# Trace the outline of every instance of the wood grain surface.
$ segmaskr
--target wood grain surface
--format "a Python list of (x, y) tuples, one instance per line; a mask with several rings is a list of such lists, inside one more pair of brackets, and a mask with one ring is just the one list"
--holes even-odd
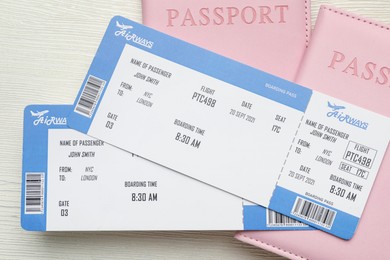
[[(110, 18), (115, 15), (122, 15), (141, 23), (141, 0), (114, 1), (54, 0), (17, 1), (13, 0), (0, 0), (0, 132), (0, 259), (40, 259), (44, 258), (85, 259), (263, 259), (284, 259), (269, 252), (241, 243), (233, 238), (234, 232), (50, 232), (44, 233), (23, 231), (20, 226), (20, 203), (23, 108), (29, 104), (69, 104), (73, 102)], [(313, 23), (320, 4), (327, 3), (390, 24), (390, 0), (327, 0), (312, 0)]]

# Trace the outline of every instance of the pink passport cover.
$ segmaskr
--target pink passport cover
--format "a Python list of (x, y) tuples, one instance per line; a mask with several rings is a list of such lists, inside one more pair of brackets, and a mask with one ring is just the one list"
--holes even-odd
[[(322, 6), (318, 17), (317, 24), (296, 81), (300, 84), (358, 105), (386, 116), (390, 118), (390, 27), (328, 6)], [(354, 237), (348, 242), (320, 231), (239, 232), (235, 238), (292, 259), (390, 259), (390, 250), (389, 246), (390, 226), (387, 222), (390, 217), (390, 204), (387, 200), (390, 196), (390, 153), (388, 149)]]
[(290, 80), (294, 79), (309, 39), (310, 27), (310, 0), (298, 0), (294, 1), (284, 0), (192, 0), (188, 1), (170, 0), (143, 0), (143, 23), (148, 26), (238, 61), (248, 65)]

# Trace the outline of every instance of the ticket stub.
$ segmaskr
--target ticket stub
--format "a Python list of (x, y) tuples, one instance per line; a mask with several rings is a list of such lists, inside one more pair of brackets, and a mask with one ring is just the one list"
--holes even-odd
[(80, 231), (93, 230), (277, 230), (312, 229), (293, 219), (250, 203), (230, 194), (143, 159), (67, 127), (67, 116), (71, 110), (72, 105), (32, 105), (25, 108), (24, 130), (23, 169), (21, 219), (22, 227), (28, 230), (51, 231), (74, 230)]
[(389, 141), (389, 122), (388, 118), (284, 80), (223, 57), (120, 17), (113, 17), (74, 104), (69, 120), (69, 126), (154, 162), (236, 195), (259, 205), (264, 206), (345, 239), (352, 238)]

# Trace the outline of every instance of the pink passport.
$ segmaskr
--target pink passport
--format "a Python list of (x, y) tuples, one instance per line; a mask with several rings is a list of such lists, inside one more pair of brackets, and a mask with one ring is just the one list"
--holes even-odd
[(294, 79), (309, 39), (310, 27), (310, 0), (298, 0), (294, 1), (284, 0), (244, 0), (240, 1), (232, 0), (192, 0), (188, 1), (168, 0), (143, 0), (143, 23), (148, 26), (233, 59), (248, 65), (290, 80)]
[[(316, 27), (296, 80), (300, 84), (355, 104), (384, 115), (390, 118), (390, 27), (328, 6), (322, 6), (318, 18)], [(390, 153), (388, 149), (377, 177), (354, 237), (348, 242), (320, 231), (239, 232), (235, 238), (292, 259), (390, 259), (390, 250), (389, 246), (390, 226), (387, 222), (390, 217), (390, 204), (387, 200), (390, 196)]]

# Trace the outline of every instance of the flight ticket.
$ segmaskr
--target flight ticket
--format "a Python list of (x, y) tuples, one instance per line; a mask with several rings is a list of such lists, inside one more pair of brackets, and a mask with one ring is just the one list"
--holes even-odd
[(80, 231), (145, 230), (292, 230), (313, 229), (304, 224), (281, 214), (250, 203), (240, 198), (158, 165), (67, 127), (67, 116), (71, 110), (72, 105), (31, 105), (26, 107), (24, 117), (24, 134), (21, 221), (22, 227), (27, 230), (38, 231)]
[(355, 231), (388, 144), (390, 129), (388, 118), (247, 66), (118, 16), (111, 21), (75, 101), (68, 123), (70, 127), (173, 170), (211, 185), (254, 203), (268, 208), (345, 239), (350, 239)]

